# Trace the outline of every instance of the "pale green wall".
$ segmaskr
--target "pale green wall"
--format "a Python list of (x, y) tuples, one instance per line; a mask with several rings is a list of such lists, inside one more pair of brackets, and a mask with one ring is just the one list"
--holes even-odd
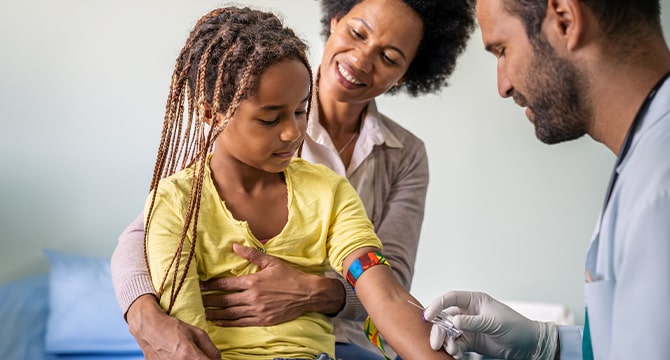
[[(123, 227), (142, 209), (157, 146), (169, 80), (175, 57), (196, 19), (218, 3), (199, 0), (118, 0), (0, 1), (0, 237), (0, 283), (47, 270), (47, 262), (41, 251), (45, 246), (88, 255), (109, 256)], [(614, 156), (588, 138), (552, 147), (539, 143), (523, 113), (511, 101), (499, 99), (495, 89), (495, 59), (483, 51), (478, 31), (452, 78), (451, 86), (439, 95), (416, 99), (401, 96), (380, 99), (379, 108), (426, 140), (430, 160), (431, 184), (413, 291), (425, 303), (447, 289), (480, 289), (505, 299), (549, 301), (567, 304), (581, 317), (583, 256), (599, 210)], [(322, 47), (319, 32), (318, 2), (313, 0), (283, 1), (261, 0), (237, 2), (277, 10), (312, 46), (312, 62), (317, 65)], [(670, 20), (666, 9), (663, 20), (668, 35)], [(663, 7), (670, 8), (670, 0), (662, 0)]]

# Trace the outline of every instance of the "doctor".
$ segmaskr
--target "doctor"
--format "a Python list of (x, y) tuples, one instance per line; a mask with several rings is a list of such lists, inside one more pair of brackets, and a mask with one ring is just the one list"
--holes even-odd
[(537, 137), (547, 145), (572, 140), (587, 134), (618, 155), (603, 209), (587, 254), (585, 273), (585, 295), (586, 319), (584, 327), (563, 327), (529, 320), (484, 293), (449, 292), (434, 300), (425, 312), (425, 317), (432, 320), (443, 308), (455, 315), (454, 323), (465, 332), (456, 341), (446, 336), (435, 326), (430, 337), (434, 350), (444, 346), (450, 354), (458, 356), (468, 350), (495, 357), (521, 359), (664, 359), (670, 356), (670, 133), (670, 52), (664, 40), (660, 23), (660, 4), (657, 0), (477, 0), (477, 15), (485, 48), (497, 57), (498, 89), (501, 97), (512, 97), (517, 104), (526, 108), (526, 115), (535, 127)]

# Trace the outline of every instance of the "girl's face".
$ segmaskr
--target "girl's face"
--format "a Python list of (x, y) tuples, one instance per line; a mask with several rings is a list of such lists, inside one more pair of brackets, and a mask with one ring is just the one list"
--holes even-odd
[(216, 148), (224, 152), (238, 162), (250, 167), (272, 173), (277, 173), (285, 170), (304, 138), (307, 122), (306, 112), (309, 98), (310, 78), (308, 70), (300, 60), (288, 59), (271, 66), (264, 71), (257, 80), (256, 90), (254, 96), (243, 100), (227, 126), (216, 140)]
[(423, 35), (423, 24), (419, 16), (408, 6), (400, 0), (364, 0), (356, 5), (340, 19), (331, 19), (331, 35), (326, 43), (320, 69), (319, 90), (321, 94), (326, 93), (339, 101), (354, 103), (367, 102), (385, 92), (402, 79), (414, 57)]

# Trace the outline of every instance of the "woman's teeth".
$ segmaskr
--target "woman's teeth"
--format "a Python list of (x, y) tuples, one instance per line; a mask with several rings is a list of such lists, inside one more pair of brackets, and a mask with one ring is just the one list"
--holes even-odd
[(354, 76), (347, 72), (341, 64), (338, 64), (337, 67), (339, 72), (346, 80), (355, 85), (359, 85), (363, 84), (363, 83), (357, 80)]

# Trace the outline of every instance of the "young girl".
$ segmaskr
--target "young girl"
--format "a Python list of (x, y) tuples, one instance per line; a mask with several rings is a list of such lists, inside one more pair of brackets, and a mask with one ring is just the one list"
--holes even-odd
[(408, 304), (408, 300), (416, 301), (397, 281), (379, 250), (381, 246), (359, 197), (346, 179), (321, 166), (294, 157), (304, 139), (311, 96), (312, 75), (305, 53), (306, 46), (272, 14), (230, 7), (212, 11), (199, 20), (178, 57), (166, 109), (165, 120), (149, 197), (145, 209), (145, 256), (162, 308), (178, 318), (206, 330), (225, 359), (272, 358), (327, 359), (334, 355), (334, 340), (330, 320), (325, 315), (309, 312), (291, 321), (264, 327), (220, 327), (206, 320), (199, 282), (212, 278), (245, 275), (259, 270), (257, 266), (234, 255), (233, 248), (242, 245), (256, 248), (281, 259), (305, 272), (320, 274), (331, 268), (347, 276), (373, 321), (391, 344), (404, 358), (441, 359), (448, 355), (431, 351), (428, 340), (430, 326), (422, 320), (421, 313)]

